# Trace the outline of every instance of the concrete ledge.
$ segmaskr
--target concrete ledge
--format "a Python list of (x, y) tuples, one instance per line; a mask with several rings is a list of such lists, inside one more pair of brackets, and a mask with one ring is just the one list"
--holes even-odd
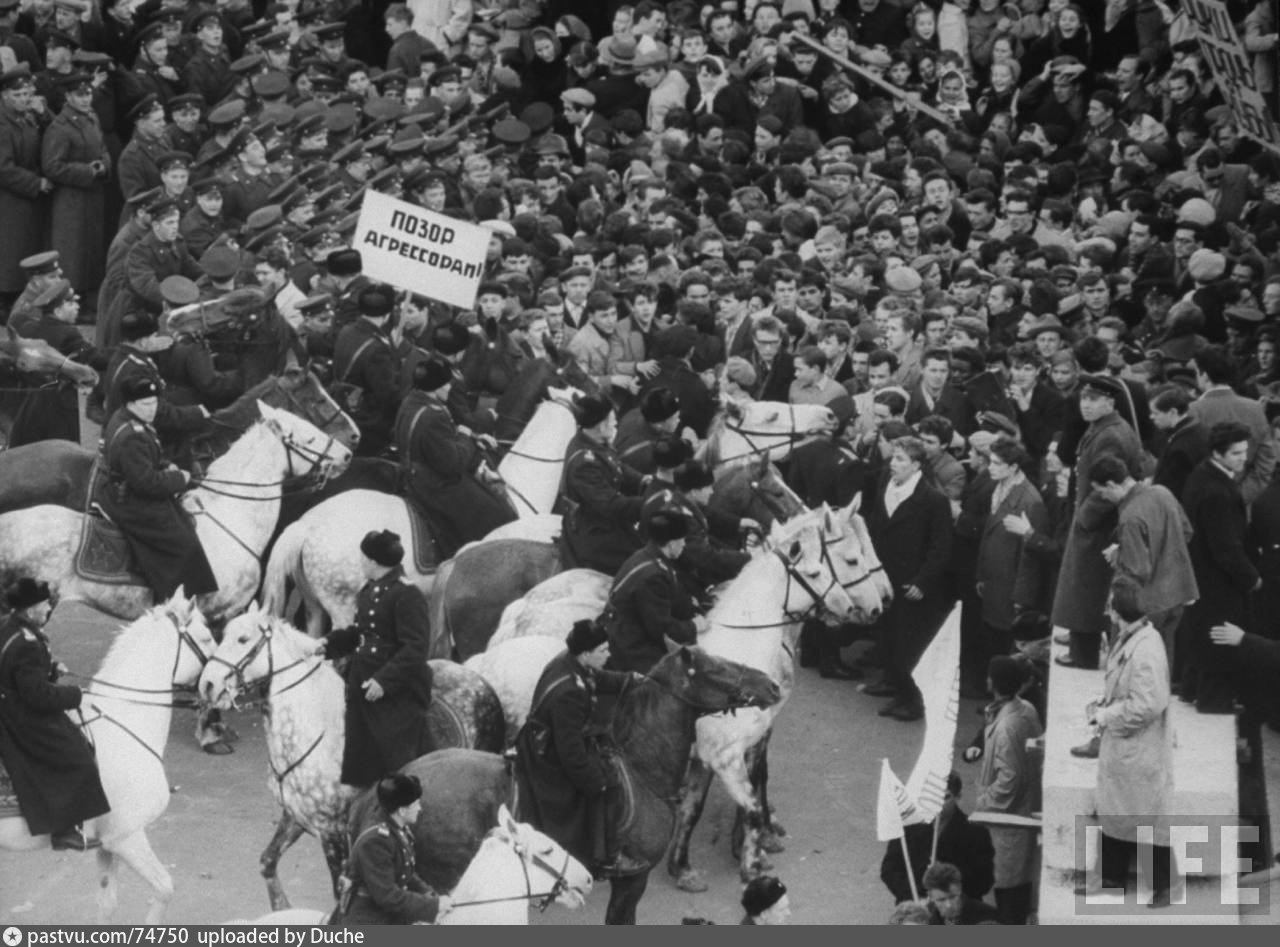
[[(1098, 761), (1071, 757), (1070, 748), (1088, 741), (1092, 733), (1085, 716), (1085, 705), (1101, 695), (1104, 672), (1076, 670), (1054, 664), (1050, 673), (1043, 781), (1043, 863), (1046, 874), (1051, 870), (1070, 871), (1078, 866), (1076, 833), (1078, 816), (1093, 816)], [(1236, 816), (1238, 803), (1235, 718), (1228, 715), (1203, 715), (1175, 698), (1170, 710), (1174, 744), (1174, 810), (1177, 815), (1207, 815), (1218, 818)], [(1202, 874), (1215, 877), (1222, 871), (1218, 859), (1203, 859)], [(1066, 655), (1066, 647), (1054, 646), (1054, 655)]]
[(1237, 925), (1241, 922), (1237, 912), (1222, 906), (1221, 886), (1217, 878), (1187, 878), (1186, 904), (1160, 909), (1151, 909), (1145, 906), (1150, 893), (1136, 891), (1132, 881), (1123, 902), (1115, 901), (1110, 904), (1090, 904), (1074, 893), (1076, 883), (1072, 872), (1043, 868), (1040, 881), (1038, 919), (1039, 925), (1104, 925), (1111, 926), (1134, 925)]

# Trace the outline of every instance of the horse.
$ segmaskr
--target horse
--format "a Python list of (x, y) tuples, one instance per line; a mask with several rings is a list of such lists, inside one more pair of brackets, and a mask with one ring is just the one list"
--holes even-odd
[[(489, 541), (471, 549), (465, 549), (439, 570), (432, 600), (433, 655), (442, 656), (454, 650), (461, 661), (483, 651), (498, 624), (504, 608), (561, 570), (559, 546), (530, 537), (505, 542)], [(788, 518), (804, 507), (772, 466), (766, 451), (759, 454), (754, 459), (720, 467), (710, 507), (736, 516), (752, 518), (766, 527), (777, 518)], [(761, 412), (761, 420), (773, 412)]]
[(568, 352), (547, 343), (545, 356), (532, 358), (510, 382), (497, 400), (495, 406), (496, 419), (494, 435), (500, 444), (512, 444), (519, 438), (535, 413), (541, 401), (547, 397), (553, 388), (569, 388), (586, 393), (596, 393), (599, 387)]
[[(680, 647), (658, 662), (640, 683), (626, 687), (620, 695), (611, 724), (612, 739), (632, 793), (621, 841), (624, 852), (654, 864), (666, 852), (674, 822), (673, 802), (686, 769), (699, 715), (773, 704), (780, 695), (776, 683), (757, 670), (711, 655), (696, 647)], [(451, 890), (478, 849), (501, 804), (511, 799), (513, 773), (502, 756), (470, 750), (445, 750), (423, 756), (403, 769), (423, 782), (422, 809), (414, 828), (418, 873), (437, 890)], [(636, 907), (648, 883), (648, 872), (612, 881), (606, 924), (635, 924)]]
[[(285, 613), (290, 579), (301, 596), (307, 612), (307, 626), (314, 636), (321, 632), (326, 614), (335, 628), (349, 625), (354, 616), (355, 596), (364, 583), (357, 544), (350, 539), (372, 529), (389, 529), (408, 541), (414, 534), (409, 503), (399, 495), (367, 490), (351, 490), (318, 504), (281, 532), (272, 549), (263, 586), (263, 604), (276, 615)], [(563, 455), (573, 430), (567, 430), (562, 419), (543, 422), (542, 417), (561, 418), (567, 409), (554, 399), (568, 396), (557, 390), (552, 399), (543, 402), (513, 450), (532, 457), (538, 449), (550, 452), (545, 456)], [(561, 462), (553, 468), (547, 464), (511, 468), (513, 476), (527, 470), (534, 478), (528, 483), (508, 484), (509, 495), (541, 497), (558, 484)], [(429, 597), (436, 570), (418, 571), (414, 554), (405, 556), (405, 575)], [(543, 440), (554, 429), (564, 443)], [(533, 514), (531, 503), (521, 506), (525, 515)]]
[[(219, 622), (242, 610), (259, 588), (262, 554), (275, 525), (284, 480), (318, 470), (341, 469), (350, 459), (350, 450), (303, 419), (259, 402), (258, 407), (262, 419), (237, 440), (230, 450), (211, 465), (206, 476), (182, 498), (184, 507), (195, 518), (197, 533), (220, 586), (216, 592), (200, 596), (200, 608), (211, 621)], [(80, 578), (74, 567), (85, 515), (60, 506), (44, 505), (0, 514), (0, 579), (10, 581), (19, 576), (37, 576), (49, 583), (61, 600), (82, 600), (107, 613), (123, 619), (134, 619), (152, 605), (151, 589), (138, 585), (109, 585)]]
[[(711, 653), (740, 662), (769, 674), (781, 687), (781, 700), (774, 706), (699, 720), (696, 750), (681, 795), (680, 821), (669, 865), (684, 890), (705, 890), (705, 885), (688, 864), (688, 844), (713, 775), (719, 775), (738, 807), (743, 841), (738, 851), (743, 879), (756, 876), (764, 867), (764, 850), (781, 850), (776, 836), (783, 834), (768, 810), (766, 752), (773, 721), (794, 686), (794, 647), (801, 623), (808, 613), (825, 607), (826, 613), (865, 624), (877, 619), (885, 601), (873, 576), (881, 569), (868, 540), (858, 529), (857, 501), (834, 514), (823, 507), (775, 524), (766, 548), (759, 550), (737, 578), (722, 587), (708, 616), (709, 628), (699, 635), (698, 643)], [(524, 723), (541, 670), (562, 648), (563, 630), (579, 619), (594, 619), (605, 609), (611, 578), (588, 570), (573, 570), (550, 579), (508, 608), (488, 650), (466, 662), (491, 684), (504, 706), (509, 741)], [(799, 584), (779, 564), (779, 553), (812, 532), (822, 544), (811, 548), (809, 566), (798, 570)], [(847, 595), (854, 609), (842, 610), (840, 600)], [(822, 598), (814, 597), (825, 582), (828, 588)]]
[[(153, 889), (146, 924), (158, 924), (174, 891), (171, 875), (152, 850), (145, 831), (166, 809), (171, 791), (163, 760), (176, 695), (196, 680), (216, 642), (199, 608), (179, 591), (168, 601), (145, 612), (118, 634), (95, 677), (89, 678), (78, 718), (95, 750), (101, 781), (111, 808), (110, 812), (84, 824), (85, 835), (102, 841), (97, 857), (100, 879), (97, 896), (101, 924), (107, 922), (116, 908), (118, 897), (118, 870), (121, 860), (130, 867)], [(49, 836), (31, 836), (22, 817), (0, 818), (0, 849), (33, 850), (49, 846)]]
[[(282, 811), (274, 835), (259, 859), (272, 907), (280, 911), (290, 905), (276, 871), (281, 856), (306, 832), (320, 839), (337, 896), (338, 878), (346, 855), (348, 810), (357, 790), (340, 782), (345, 729), (345, 685), (333, 666), (314, 654), (314, 641), (282, 619), (253, 607), (226, 624), (221, 642), (199, 679), (199, 694), (211, 704), (225, 709), (255, 683), (267, 681), (269, 692), (263, 706), (272, 792)], [(497, 752), (503, 748), (504, 721), (498, 697), (480, 676), (449, 661), (430, 661), (433, 674), (432, 702), (427, 714), (433, 747), (469, 747)]]
[(98, 377), (94, 368), (70, 360), (61, 352), (42, 339), (23, 338), (10, 326), (0, 326), (0, 376), (3, 380), (0, 387), (0, 451), (7, 446), (14, 418), (30, 396), (40, 390), (26, 382), (23, 375), (56, 375), (84, 386), (95, 384)]
[[(342, 412), (315, 375), (300, 368), (290, 368), (256, 386), (231, 405), (213, 413), (208, 436), (195, 442), (195, 449), (207, 460), (219, 456), (230, 447), (230, 435), (240, 436), (261, 417), (258, 408), (259, 402), (287, 410), (308, 421), (349, 449), (358, 443), (359, 431), (349, 417)], [(39, 505), (57, 505), (81, 512), (86, 508), (94, 463), (99, 454), (67, 440), (45, 440), (0, 452), (0, 514)]]
[[(498, 810), (497, 825), (488, 833), (450, 896), (452, 907), (435, 921), (440, 926), (527, 925), (530, 905), (537, 902), (541, 911), (554, 901), (574, 911), (582, 906), (593, 885), (592, 874), (554, 840), (525, 823), (516, 822), (504, 804)], [(320, 926), (328, 922), (333, 911), (291, 908), (271, 912), (252, 921), (232, 920), (229, 924)]]

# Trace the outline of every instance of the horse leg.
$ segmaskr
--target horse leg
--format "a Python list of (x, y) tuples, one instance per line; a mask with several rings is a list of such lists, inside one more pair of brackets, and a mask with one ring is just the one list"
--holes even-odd
[(750, 770), (755, 764), (753, 747), (748, 747), (743, 754), (734, 758), (718, 772), (729, 794), (739, 807), (732, 834), (733, 854), (739, 859), (742, 880), (748, 880), (770, 867), (763, 857), (760, 847), (760, 839), (763, 820), (759, 799), (755, 794)]
[(138, 831), (112, 846), (115, 855), (131, 867), (153, 890), (153, 895), (149, 900), (150, 906), (144, 922), (152, 926), (159, 923), (174, 892), (172, 876), (155, 855), (144, 832)]
[(682, 786), (676, 814), (677, 822), (672, 845), (668, 858), (668, 873), (676, 879), (676, 885), (679, 890), (696, 893), (708, 890), (708, 885), (701, 873), (691, 867), (689, 863), (689, 847), (692, 833), (700, 818), (704, 808), (713, 774), (709, 767), (694, 754), (692, 758)]
[(773, 810), (768, 801), (768, 746), (772, 731), (771, 728), (752, 751), (755, 761), (751, 768), (751, 780), (753, 789), (759, 801), (763, 819), (763, 827), (761, 839), (761, 849), (771, 855), (784, 851), (785, 847), (779, 839), (787, 834), (782, 825), (775, 820)]
[(636, 925), (637, 906), (647, 887), (649, 876), (647, 871), (640, 874), (611, 880), (611, 891), (605, 918), (605, 925)]
[(347, 842), (344, 832), (336, 831), (322, 836), (321, 843), (330, 873), (335, 902), (340, 896), (340, 890), (339, 881), (348, 852)]
[(266, 882), (272, 911), (287, 910), (291, 905), (278, 878), (277, 870), (279, 861), (285, 851), (295, 843), (304, 833), (304, 829), (287, 810), (283, 809), (272, 838), (260, 857), (260, 871)]
[(118, 870), (119, 862), (112, 851), (100, 847), (96, 853), (99, 872), (99, 887), (96, 898), (99, 912), (99, 924), (109, 923), (117, 907), (118, 901)]

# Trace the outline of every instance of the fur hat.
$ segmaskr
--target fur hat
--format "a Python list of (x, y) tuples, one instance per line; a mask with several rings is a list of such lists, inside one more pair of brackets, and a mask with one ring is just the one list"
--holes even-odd
[(685, 491), (714, 486), (714, 476), (706, 465), (698, 461), (689, 461), (676, 470), (673, 477), (674, 486)]
[(675, 437), (666, 437), (653, 444), (652, 457), (655, 466), (659, 469), (673, 470), (692, 459), (693, 451), (690, 445), (682, 439)]
[(362, 554), (379, 565), (390, 568), (397, 566), (401, 563), (404, 555), (404, 549), (398, 534), (387, 530), (368, 532), (361, 541), (360, 548)]
[(684, 515), (676, 511), (661, 511), (650, 517), (647, 524), (649, 536), (654, 543), (660, 546), (687, 537), (689, 529), (688, 520)]
[(422, 790), (421, 783), (417, 777), (397, 772), (385, 777), (377, 783), (376, 792), (379, 804), (390, 814), (421, 799)]
[(363, 265), (362, 257), (359, 251), (351, 249), (339, 249), (331, 252), (326, 258), (326, 266), (330, 274), (337, 276), (354, 276), (361, 273)]
[(416, 389), (427, 392), (435, 392), (453, 380), (452, 366), (440, 359), (432, 358), (421, 362), (414, 367), (413, 374), (413, 384)]
[(645, 393), (642, 397), (640, 403), (640, 410), (644, 419), (651, 423), (657, 423), (668, 420), (680, 412), (680, 404), (678, 396), (667, 387), (657, 387)]
[(570, 655), (578, 655), (594, 650), (608, 641), (606, 630), (599, 622), (587, 619), (576, 621), (566, 638), (566, 644)]
[(584, 428), (594, 427), (604, 421), (615, 409), (613, 403), (607, 396), (598, 394), (587, 394), (575, 400), (574, 408), (579, 427)]
[(5, 594), (8, 607), (15, 611), (21, 610), (51, 599), (51, 593), (47, 582), (38, 582), (28, 577), (22, 577), (7, 589)]
[(394, 291), (387, 285), (374, 285), (365, 288), (360, 292), (357, 301), (357, 305), (360, 315), (371, 318), (382, 318), (391, 314), (394, 304)]
[(746, 913), (750, 916), (757, 916), (771, 908), (787, 893), (786, 887), (778, 878), (766, 875), (752, 879), (746, 886), (743, 892), (741, 903)]
[(446, 356), (456, 355), (466, 350), (470, 342), (470, 333), (463, 327), (454, 323), (450, 323), (438, 327), (433, 331), (431, 339), (433, 348), (440, 354)]
[(159, 396), (159, 390), (153, 379), (142, 377), (133, 377), (125, 380), (121, 387), (121, 397), (122, 403), (127, 404), (144, 399)]

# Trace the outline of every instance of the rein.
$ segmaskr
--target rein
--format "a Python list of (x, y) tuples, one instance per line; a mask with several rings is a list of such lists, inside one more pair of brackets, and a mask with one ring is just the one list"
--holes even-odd
[(313, 660), (314, 664), (305, 674), (283, 687), (273, 695), (244, 704), (234, 703), (237, 710), (269, 703), (273, 696), (277, 697), (302, 684), (325, 664), (317, 654), (306, 655), (277, 668), (274, 663), (274, 654), (270, 643), (275, 632), (269, 624), (259, 626), (260, 636), (257, 642), (234, 664), (215, 653), (208, 658), (207, 664), (220, 664), (228, 668), (234, 675), (238, 691), (247, 691), (250, 685), (243, 674), (262, 651), (266, 647), (268, 667), (266, 675), (255, 679), (253, 683), (270, 682), (278, 675)]
[[(519, 858), (524, 876), (526, 889), (526, 894), (498, 898), (478, 899), (469, 901), (453, 902), (452, 907), (456, 908), (524, 901), (538, 901), (539, 912), (544, 912), (568, 886), (566, 877), (571, 857), (566, 849), (564, 865), (558, 870), (536, 854), (526, 857), (512, 839), (508, 839), (512, 851)], [(550, 891), (543, 893), (533, 893), (532, 879), (529, 874), (528, 863), (530, 859), (555, 879)]]
[(765, 446), (759, 446), (751, 439), (755, 437), (781, 439), (789, 446), (817, 436), (817, 432), (801, 433), (796, 424), (794, 405), (787, 404), (791, 427), (786, 431), (770, 431), (748, 430), (740, 424), (736, 425), (727, 420), (723, 424), (724, 429), (740, 436), (747, 442), (749, 449), (743, 452), (718, 459), (713, 466), (720, 467), (740, 459), (760, 456), (785, 445), (781, 443), (776, 443)]
[[(90, 684), (96, 684), (127, 693), (150, 695), (164, 695), (195, 694), (197, 690), (194, 685), (175, 685), (168, 688), (142, 688), (118, 684), (95, 677), (83, 675), (75, 672), (67, 672), (67, 675)], [(164, 616), (174, 628), (179, 637), (179, 643), (187, 645), (193, 652), (202, 667), (210, 660), (185, 626), (180, 626), (172, 614), (165, 611)], [(167, 707), (173, 709), (189, 709), (197, 706), (196, 702), (185, 702), (163, 703), (99, 694), (99, 696), (142, 706)], [(175, 653), (174, 663), (170, 675), (170, 680), (176, 677), (178, 666), (181, 659), (182, 648), (180, 646)]]

